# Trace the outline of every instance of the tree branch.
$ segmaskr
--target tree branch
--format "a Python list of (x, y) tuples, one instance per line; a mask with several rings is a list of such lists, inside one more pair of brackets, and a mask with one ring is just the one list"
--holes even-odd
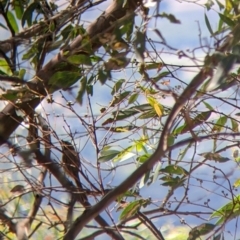
[(203, 68), (195, 77), (192, 81), (187, 87), (178, 99), (172, 109), (166, 122), (161, 135), (159, 143), (156, 150), (150, 158), (145, 162), (137, 169), (125, 180), (118, 186), (113, 190), (104, 196), (101, 201), (96, 204), (90, 209), (85, 211), (81, 216), (77, 218), (72, 227), (65, 236), (64, 240), (70, 239), (74, 239), (82, 229), (89, 221), (106, 208), (112, 203), (117, 196), (123, 194), (139, 180), (145, 173), (153, 168), (154, 164), (161, 160), (164, 156), (168, 149), (167, 145), (169, 133), (173, 125), (175, 119), (182, 109), (187, 101), (188, 101), (202, 83), (206, 79), (207, 75)]
[[(28, 102), (20, 103), (22, 104), (17, 105), (13, 103), (9, 103), (3, 110), (0, 114), (0, 144), (5, 143), (9, 137), (23, 121), (23, 117), (17, 115), (17, 110), (19, 109), (23, 110), (27, 115), (33, 113), (35, 108), (36, 108), (43, 98), (42, 97), (47, 95), (46, 88), (48, 86), (48, 82), (51, 77), (55, 72), (54, 67), (65, 59), (64, 51), (61, 51), (41, 69), (31, 81), (32, 84), (31, 89), (34, 92), (39, 94), (39, 98), (36, 98)], [(101, 45), (96, 36), (101, 33), (112, 30), (114, 26), (114, 22), (119, 19), (123, 18), (127, 13), (132, 12), (136, 9), (141, 1), (135, 2), (135, 0), (130, 0), (132, 1), (128, 1), (128, 8), (122, 8), (122, 1), (113, 1), (112, 3), (106, 10), (95, 22), (91, 24), (87, 30), (87, 34), (91, 40), (94, 51), (101, 46)], [(35, 153), (39, 164), (46, 167), (59, 181), (65, 189), (72, 189), (72, 187), (67, 180), (59, 170), (57, 165), (45, 158), (39, 150), (36, 150)], [(123, 239), (120, 234), (112, 230), (105, 228), (108, 224), (105, 220), (96, 214), (95, 219), (103, 228), (103, 229), (115, 239)], [(74, 53), (77, 49), (81, 48), (82, 36), (78, 36), (68, 47), (69, 55)], [(67, 239), (75, 239), (71, 237)], [(57, 175), (58, 172), (61, 175)]]
[[(46, 64), (36, 75), (31, 82), (31, 90), (38, 93), (40, 97), (30, 101), (26, 103), (25, 102), (16, 106), (12, 103), (10, 103), (4, 108), (0, 114), (0, 137), (0, 145), (2, 145), (16, 129), (20, 124), (23, 120), (23, 118), (17, 115), (16, 111), (18, 108), (24, 111), (28, 116), (36, 108), (41, 101), (43, 96), (47, 96), (46, 89), (50, 78), (54, 73), (54, 67), (58, 64), (65, 59), (66, 56), (62, 50)], [(141, 1), (136, 2), (133, 0), (128, 1), (129, 8), (122, 8), (121, 1), (113, 1), (112, 3), (100, 17), (87, 28), (87, 33), (92, 43), (94, 50), (97, 50), (101, 45), (96, 36), (99, 34), (106, 32), (106, 30), (110, 31), (114, 26), (114, 22), (124, 17), (124, 16), (134, 12), (138, 5)], [(78, 36), (67, 48), (69, 54), (73, 54), (77, 49), (81, 48), (82, 36)]]

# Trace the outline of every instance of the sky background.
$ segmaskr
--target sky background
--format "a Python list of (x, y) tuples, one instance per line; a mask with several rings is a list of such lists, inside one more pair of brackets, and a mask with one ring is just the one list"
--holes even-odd
[[(172, 13), (182, 24), (174, 24), (165, 19), (160, 18), (151, 20), (148, 25), (148, 36), (156, 41), (160, 41), (159, 37), (155, 34), (154, 29), (158, 29), (169, 45), (177, 50), (170, 55), (168, 49), (162, 45), (158, 45), (161, 59), (165, 64), (186, 65), (184, 66), (193, 65), (193, 62), (186, 58), (179, 58), (177, 52), (181, 50), (193, 49), (199, 47), (199, 38), (205, 45), (212, 45), (213, 41), (207, 28), (204, 18), (205, 13), (210, 21), (212, 29), (217, 29), (218, 23), (218, 5), (213, 6), (215, 10), (207, 11), (202, 5), (208, 1), (194, 1), (182, 2), (174, 0), (162, 0), (160, 7), (160, 12)], [(54, 104), (47, 104), (45, 100), (37, 109), (38, 112), (44, 113), (53, 128), (62, 138), (67, 139), (66, 134), (66, 125), (63, 120), (65, 118), (70, 126), (72, 132), (78, 131), (75, 139), (77, 146), (81, 151), (81, 155), (83, 159), (88, 167), (92, 166), (92, 172), (96, 174), (96, 164), (95, 160), (97, 156), (88, 137), (80, 137), (81, 133), (85, 131), (78, 120), (72, 112), (65, 108), (66, 102), (58, 92), (53, 95), (55, 102)], [(104, 183), (115, 186), (132, 173), (136, 166), (133, 159), (137, 156), (133, 155), (134, 157), (119, 163), (114, 163), (110, 162), (102, 164), (102, 167), (108, 169), (116, 165), (121, 166), (108, 176), (107, 171)], [(210, 194), (203, 197), (203, 192), (199, 191), (199, 187), (193, 188), (199, 183), (192, 178), (191, 202), (203, 201), (209, 197), (216, 185), (212, 183), (212, 169), (204, 166), (194, 175), (205, 180), (201, 189), (206, 189), (205, 194), (208, 190)], [(94, 94), (90, 101), (94, 103), (93, 108), (94, 114), (99, 115), (99, 110), (103, 107), (108, 106), (112, 98), (109, 90), (111, 83), (104, 85), (97, 83), (94, 87)], [(168, 190), (157, 182), (148, 187), (143, 187), (142, 193), (146, 198), (151, 197), (160, 201), (164, 199)], [(104, 11), (111, 1), (106, 1), (95, 8), (89, 10), (80, 17), (86, 26), (94, 20)], [(169, 216), (163, 218), (155, 219), (158, 226), (161, 225), (166, 231), (174, 226), (176, 230), (182, 228), (178, 217)], [(222, 169), (228, 169), (226, 172), (230, 179), (237, 179), (239, 172), (234, 170), (237, 168), (236, 163), (233, 161), (221, 165)], [(183, 71), (178, 71), (176, 75), (187, 83), (194, 77), (197, 71), (185, 67)], [(211, 201), (216, 209), (226, 202), (226, 197), (222, 197), (218, 195), (211, 195)], [(212, 146), (211, 142), (206, 142), (198, 146), (197, 152), (198, 154), (212, 150)], [(124, 78), (128, 79), (130, 75), (134, 80), (135, 76), (131, 76), (131, 70), (117, 72), (113, 75), (115, 79)], [(112, 144), (117, 148), (124, 148), (137, 136), (131, 136), (120, 143)], [(191, 227), (201, 223), (201, 220), (186, 215), (185, 220)], [(170, 96), (165, 99), (161, 99), (161, 104), (168, 106), (172, 106), (175, 102)], [(206, 53), (200, 48), (194, 52), (197, 59), (203, 60)], [(87, 109), (75, 104), (74, 109), (83, 116), (87, 113)], [(183, 166), (186, 167), (191, 160), (192, 153), (191, 149), (186, 155)], [(74, 102), (78, 89), (73, 94), (63, 93), (67, 99)], [(0, 28), (0, 41), (9, 37), (7, 33), (4, 29)], [(232, 111), (231, 109), (227, 109), (223, 106), (218, 106), (218, 102), (213, 101), (220, 111)], [(100, 142), (105, 138), (105, 132), (98, 132), (98, 138)], [(223, 185), (227, 182), (219, 174), (218, 184)], [(56, 1), (63, 10), (66, 6), (66, 1)], [(177, 190), (175, 195), (179, 200), (183, 194), (182, 190)], [(227, 230), (233, 230), (235, 226), (235, 222), (231, 222)], [(18, 133), (26, 132), (24, 124), (23, 127), (19, 127)], [(196, 205), (190, 209), (188, 204), (186, 210), (199, 210)], [(49, 54), (47, 59), (51, 59), (57, 52), (53, 52)], [(158, 138), (154, 139), (152, 148), (156, 147)], [(178, 141), (190, 136), (186, 134), (177, 139)], [(54, 159), (58, 160), (59, 152), (55, 151)], [(36, 169), (28, 169), (29, 174), (37, 172)], [(223, 94), (226, 96), (231, 95), (231, 89)], [(210, 119), (217, 119), (219, 116), (212, 114)], [(173, 158), (177, 157), (179, 150), (173, 154)], [(231, 156), (231, 151), (227, 151), (225, 156)], [(123, 138), (125, 134), (119, 134), (119, 139)], [(29, 76), (31, 76), (32, 72), (29, 65)], [(146, 100), (143, 96), (141, 100), (143, 104)], [(151, 8), (150, 14), (154, 14), (153, 12), (154, 8)], [(105, 237), (100, 237), (96, 239), (108, 239)], [(112, 216), (117, 219), (118, 213)], [(59, 185), (55, 180), (52, 184)], [(67, 200), (66, 196), (61, 195), (61, 197)], [(153, 71), (152, 74), (154, 76), (158, 74)], [(227, 239), (233, 239), (229, 234)], [(170, 84), (175, 85), (174, 80)], [(100, 123), (107, 119), (102, 119)], [(149, 153), (153, 150), (149, 148)], [(107, 216), (104, 212), (102, 216)], [(174, 201), (171, 206), (174, 206)]]

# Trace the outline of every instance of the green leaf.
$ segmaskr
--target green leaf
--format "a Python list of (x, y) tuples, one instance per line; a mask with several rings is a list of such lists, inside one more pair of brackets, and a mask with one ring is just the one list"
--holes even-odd
[(86, 31), (82, 26), (81, 29), (80, 33), (77, 34), (76, 37), (80, 35), (84, 36), (83, 37), (82, 41), (81, 42), (81, 47), (80, 54), (82, 50), (83, 51), (88, 54), (89, 54), (89, 56), (93, 53), (92, 44), (92, 42), (89, 36), (85, 34)]
[(207, 112), (202, 112), (195, 117), (195, 118), (191, 120), (191, 125), (190, 125), (187, 123), (185, 124), (183, 130), (182, 128), (181, 134), (185, 133), (189, 131), (189, 127), (191, 129), (193, 129), (198, 126), (201, 125), (206, 122), (206, 121), (210, 116), (212, 112), (213, 111), (205, 111)]
[(77, 72), (61, 71), (57, 71), (59, 72), (55, 72), (52, 77), (51, 77), (49, 81), (49, 85), (51, 85), (51, 92), (52, 90), (55, 91), (59, 89), (61, 89), (65, 90), (71, 86), (78, 81), (81, 75), (81, 74)]
[(220, 239), (224, 240), (223, 235), (221, 233), (216, 236), (214, 236), (213, 240), (222, 240)]
[(145, 65), (145, 69), (150, 70), (157, 69), (161, 69), (163, 67), (163, 63), (161, 62), (157, 63), (153, 63), (147, 64)]
[(146, 148), (145, 147), (145, 143), (143, 139), (139, 140), (141, 141), (136, 141), (136, 145), (134, 146), (136, 146), (136, 150), (139, 152), (144, 151), (146, 154), (148, 152)]
[(132, 95), (131, 96), (129, 99), (128, 104), (131, 104), (135, 102), (138, 98), (139, 94), (137, 93), (135, 93)]
[(154, 170), (153, 180), (151, 181), (155, 182), (157, 179), (160, 173), (160, 170), (162, 166), (162, 163), (160, 162), (158, 162), (157, 165)]
[(11, 76), (12, 74), (11, 68), (9, 66), (6, 60), (2, 58), (0, 58), (0, 71), (7, 75), (7, 76)]
[(238, 131), (239, 133), (238, 125), (239, 127), (239, 124), (236, 120), (232, 119), (231, 120), (232, 128), (231, 126), (232, 131), (237, 133)]
[[(208, 84), (206, 88), (206, 91), (211, 91), (215, 90), (219, 88), (223, 89), (227, 89), (230, 83), (227, 83), (227, 77), (232, 68), (236, 62), (238, 58), (238, 55), (234, 53), (226, 56), (221, 59), (217, 66), (216, 72), (211, 79)], [(237, 45), (233, 47), (233, 51), (235, 51), (239, 52), (240, 46), (238, 45)], [(231, 84), (235, 84), (235, 80), (234, 82), (233, 80)]]
[[(113, 122), (122, 120), (130, 117), (135, 115), (135, 114), (139, 113), (138, 111), (129, 109), (125, 111), (121, 111), (115, 116), (113, 117), (115, 118), (109, 118), (101, 124), (104, 126), (105, 125)], [(112, 114), (115, 115), (115, 113)]]
[(112, 127), (106, 128), (106, 129), (111, 132), (117, 132), (119, 133), (128, 132), (134, 129), (136, 127), (132, 125), (127, 125), (125, 126)]
[(7, 91), (2, 94), (1, 95), (0, 99), (8, 100), (10, 101), (14, 101), (18, 100), (19, 102), (23, 102), (31, 100), (39, 96), (37, 96), (29, 91), (29, 89), (25, 88), (18, 88), (14, 89), (7, 89)]
[(122, 151), (118, 153), (118, 154), (113, 160), (114, 162), (123, 161), (128, 159), (134, 155), (136, 155), (131, 152), (135, 149), (135, 146), (130, 146), (128, 147)]
[(198, 155), (202, 156), (208, 160), (216, 160), (214, 161), (222, 163), (225, 162), (232, 160), (226, 157), (222, 157), (219, 153), (215, 153), (207, 152), (205, 153), (200, 154)]
[(163, 14), (160, 14), (156, 15), (163, 18), (167, 18), (171, 23), (179, 24), (182, 22), (176, 18), (173, 14), (161, 13)]
[(173, 135), (169, 135), (168, 138), (168, 146), (172, 146), (173, 145), (175, 141), (175, 137)]
[(186, 128), (186, 125), (183, 125), (179, 127), (174, 130), (173, 133), (174, 135), (178, 135), (182, 133), (183, 129)]
[(34, 1), (33, 3), (29, 5), (23, 14), (22, 19), (22, 26), (24, 27), (26, 20), (29, 27), (30, 26), (32, 25), (32, 17), (34, 10), (38, 8), (39, 6), (39, 5), (38, 1)]
[(227, 117), (225, 116), (223, 116), (219, 118), (212, 129), (213, 132), (216, 132), (214, 131), (218, 132), (222, 131), (222, 130), (225, 125), (227, 121)]
[(1, 100), (16, 101), (19, 97), (18, 98), (18, 93), (16, 92), (11, 92), (7, 93), (9, 92), (1, 94), (0, 95), (0, 100)]
[(215, 225), (213, 224), (208, 223), (204, 223), (196, 227), (192, 228), (192, 229), (189, 233), (188, 240), (197, 240), (200, 236), (205, 235), (211, 232), (215, 227)]
[(91, 85), (87, 85), (87, 89), (86, 87), (87, 91), (87, 93), (91, 96), (93, 96), (93, 86)]
[(152, 108), (150, 104), (146, 103), (147, 104), (137, 105), (139, 106), (134, 106), (130, 108), (129, 109), (129, 110), (133, 110), (138, 111), (138, 113), (150, 111), (148, 110), (152, 110)]
[(139, 119), (143, 119), (154, 118), (159, 117), (156, 112), (155, 110), (151, 110), (149, 111), (144, 113), (139, 116)]
[(5, 28), (3, 29), (8, 30), (8, 28), (4, 25), (1, 23), (0, 22), (0, 27)]
[(220, 208), (221, 209), (217, 209), (210, 217), (210, 219), (217, 218), (218, 218), (218, 221), (216, 223), (216, 225), (219, 225), (223, 223), (223, 222), (227, 222), (231, 220), (240, 215), (240, 197), (239, 195), (235, 197), (234, 198), (234, 199)]
[(67, 59), (70, 63), (79, 65), (81, 64), (85, 65), (92, 66), (92, 64), (90, 56), (89, 56), (85, 54), (76, 54), (78, 55), (73, 55), (68, 57)]
[(133, 116), (138, 113), (138, 111), (131, 109), (126, 109), (126, 111), (124, 111), (120, 110), (117, 114), (117, 112), (113, 112), (112, 114), (116, 120), (122, 120), (129, 117)]
[(141, 179), (139, 184), (139, 188), (141, 188), (145, 186), (147, 184), (150, 177), (150, 171), (147, 171), (143, 176)]
[(136, 200), (138, 201), (134, 201), (128, 204), (127, 207), (125, 207), (120, 216), (120, 220), (123, 220), (135, 215), (140, 209), (142, 206), (144, 202), (144, 200)]
[(116, 111), (115, 110), (112, 114), (114, 118), (109, 118), (103, 123), (102, 124), (103, 126), (107, 124), (111, 123), (115, 121), (119, 121), (130, 117), (143, 112), (142, 117), (144, 113), (148, 114), (149, 111), (152, 111), (155, 118), (157, 116), (155, 112), (154, 110), (153, 112), (151, 105), (149, 104), (141, 104), (143, 105), (134, 106), (127, 109)]
[(55, 50), (60, 48), (64, 41), (65, 40), (60, 39), (62, 40), (56, 41), (54, 41), (50, 43), (49, 42), (48, 53)]
[(123, 79), (121, 79), (117, 81), (113, 87), (112, 90), (111, 94), (113, 95), (118, 92), (121, 88), (122, 84), (126, 81)]
[(224, 23), (225, 23), (230, 27), (234, 27), (235, 26), (235, 22), (230, 18), (225, 15), (224, 15), (220, 13), (219, 12), (219, 16)]
[(204, 101), (203, 102), (206, 107), (207, 108), (211, 111), (215, 109), (208, 103)]
[(188, 173), (188, 171), (187, 171), (183, 168), (179, 166), (175, 165), (168, 165), (168, 166), (162, 169), (161, 168), (161, 172), (172, 174), (181, 175), (187, 175)]
[(113, 107), (117, 104), (123, 101), (131, 92), (132, 91), (126, 91), (117, 96), (114, 96), (114, 98), (111, 103), (110, 106), (111, 107)]
[(204, 14), (205, 18), (205, 22), (208, 29), (212, 36), (214, 34), (211, 27), (210, 23), (206, 14)]
[(104, 82), (106, 82), (109, 77), (110, 79), (110, 72), (106, 72), (101, 69), (99, 69), (98, 73), (97, 77), (98, 75), (98, 80), (100, 81), (102, 85), (106, 83)]
[(21, 20), (24, 10), (24, 9), (23, 5), (22, 0), (15, 0), (11, 2), (13, 3), (12, 4), (14, 8), (16, 15), (19, 20)]
[(106, 162), (111, 160), (115, 157), (121, 152), (117, 150), (110, 150), (108, 147), (107, 149), (103, 149), (100, 153), (100, 155), (98, 159), (98, 162)]
[(50, 32), (54, 32), (56, 30), (56, 26), (54, 22), (55, 21), (51, 21), (49, 25), (49, 30)]
[(193, 143), (190, 142), (185, 148), (184, 150), (180, 152), (178, 162), (181, 162), (188, 152)]
[(20, 79), (24, 79), (25, 73), (26, 73), (26, 69), (20, 69), (19, 74), (18, 75)]
[(152, 154), (145, 153), (147, 154), (142, 155), (138, 157), (137, 156), (137, 160), (139, 163), (143, 163), (147, 161), (151, 155)]
[(74, 28), (71, 24), (67, 26), (63, 29), (62, 29), (61, 33), (62, 37), (64, 40), (68, 38), (71, 32), (72, 32)]
[(14, 16), (12, 12), (8, 11), (7, 13), (7, 17), (9, 21), (11, 26), (15, 33), (18, 33), (19, 32), (18, 25)]
[(87, 37), (90, 37), (86, 35), (86, 29), (82, 26), (84, 25), (75, 25), (74, 29), (73, 27), (73, 31), (74, 33), (73, 38), (75, 38), (79, 35), (83, 35), (82, 36), (84, 35), (84, 42), (85, 44), (87, 40), (89, 43), (89, 38)]
[(95, 55), (91, 55), (91, 61), (94, 62), (98, 63), (104, 60), (100, 57)]
[(22, 60), (28, 60), (35, 56), (38, 52), (38, 49), (36, 45), (34, 43), (31, 48), (24, 54), (23, 55)]
[(87, 78), (84, 76), (83, 76), (80, 81), (81, 86), (80, 88), (77, 96), (77, 100), (80, 104), (81, 106), (83, 102), (83, 97), (85, 93), (87, 84)]
[(163, 185), (161, 186), (166, 186), (171, 187), (175, 189), (181, 186), (183, 186), (184, 183), (186, 179), (185, 178), (181, 178), (178, 176), (174, 177), (170, 176), (164, 176), (166, 177), (162, 177), (161, 180), (165, 182), (161, 184)]
[(218, 0), (216, 0), (216, 1), (218, 5), (220, 10), (224, 9), (224, 5)]
[(127, 41), (130, 41), (133, 33), (134, 26), (135, 20), (135, 16), (132, 16), (127, 22), (127, 23), (122, 26), (121, 31), (122, 35), (126, 34), (126, 37)]
[(135, 51), (137, 58), (139, 58), (142, 63), (144, 60), (145, 44), (145, 33), (138, 31), (137, 31), (135, 35), (135, 39), (133, 43)]
[(87, 83), (89, 85), (94, 85), (96, 78), (96, 76), (95, 75), (91, 75), (88, 80)]
[(152, 78), (153, 81), (156, 82), (157, 82), (168, 75), (170, 74), (168, 73), (170, 72), (166, 71), (161, 73), (157, 76)]
[(222, 20), (220, 18), (218, 25), (217, 33), (218, 31), (219, 33), (223, 31), (224, 27), (223, 29), (223, 24), (224, 24)]

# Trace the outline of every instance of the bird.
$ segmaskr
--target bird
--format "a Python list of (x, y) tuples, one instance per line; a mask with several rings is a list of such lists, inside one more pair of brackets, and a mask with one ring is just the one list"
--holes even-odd
[[(62, 154), (62, 165), (64, 170), (66, 174), (72, 178), (75, 182), (78, 188), (78, 190), (83, 191), (83, 189), (78, 173), (81, 166), (80, 159), (74, 147), (70, 142), (61, 140)], [(83, 193), (81, 193), (81, 204), (83, 204), (83, 205), (88, 202), (86, 195)]]

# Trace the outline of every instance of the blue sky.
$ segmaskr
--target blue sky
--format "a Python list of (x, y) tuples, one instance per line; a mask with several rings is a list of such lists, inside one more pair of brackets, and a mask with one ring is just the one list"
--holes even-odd
[[(199, 46), (199, 37), (200, 31), (202, 43), (208, 43), (212, 44), (213, 40), (210, 38), (210, 34), (206, 26), (204, 19), (204, 13), (206, 13), (211, 23), (213, 29), (217, 29), (218, 19), (217, 11), (207, 11), (201, 5), (204, 1), (193, 1), (196, 3), (187, 3), (171, 0), (162, 1), (160, 11), (173, 14), (182, 24), (174, 24), (165, 19), (158, 18), (157, 23), (153, 19), (148, 26), (148, 36), (154, 40), (159, 41), (158, 37), (154, 32), (155, 27), (159, 30), (169, 45), (179, 50), (185, 51)], [(72, 132), (77, 131), (79, 132), (84, 130), (80, 122), (71, 111), (64, 108), (59, 103), (65, 105), (65, 101), (59, 93), (54, 93), (55, 104), (47, 104), (45, 100), (36, 110), (40, 112), (49, 113), (49, 118), (51, 125), (60, 135), (66, 133), (64, 127), (66, 127), (62, 117), (62, 113), (66, 118), (68, 123), (71, 127)], [(100, 108), (108, 105), (112, 98), (110, 93), (108, 84), (101, 86), (98, 82), (94, 87), (94, 95), (91, 99), (94, 114), (98, 115)], [(88, 135), (82, 138), (79, 133), (75, 138), (77, 146), (81, 149), (81, 156), (89, 163), (85, 164), (88, 168), (91, 164), (96, 165), (95, 161), (97, 157)], [(135, 169), (135, 165), (133, 159), (129, 159), (126, 163), (105, 179), (105, 182), (114, 185), (118, 184)], [(193, 62), (188, 59), (184, 58), (179, 59), (175, 51), (169, 54), (169, 50), (165, 47), (159, 45), (159, 52), (164, 52), (160, 54), (165, 64), (170, 64), (193, 65)], [(145, 198), (150, 196), (155, 197), (159, 200), (162, 200), (166, 194), (167, 188), (163, 187), (157, 182), (148, 187), (144, 187), (142, 192)], [(84, 21), (86, 26), (93, 20), (108, 6), (111, 1), (107, 1), (99, 5), (95, 10), (91, 10), (81, 16)], [(177, 73), (178, 77), (189, 82), (196, 73), (192, 68), (187, 68)], [(212, 177), (210, 169), (202, 168), (201, 171), (196, 173), (197, 176), (205, 180)], [(81, 115), (85, 115), (89, 109), (86, 105), (86, 99), (83, 108), (75, 104), (74, 109)], [(135, 135), (124, 140), (121, 144), (117, 143), (113, 146), (119, 148), (127, 146), (131, 140), (134, 140)], [(130, 73), (127, 71), (115, 72), (114, 78), (128, 78)], [(198, 154), (211, 149), (211, 145), (208, 143), (199, 145), (198, 150)], [(170, 106), (175, 102), (171, 97), (161, 100), (161, 103)], [(192, 201), (198, 201), (201, 196), (201, 192), (197, 192), (197, 188), (192, 192), (194, 193)], [(167, 221), (175, 225), (179, 225), (179, 219), (175, 217), (169, 217)], [(222, 168), (229, 168), (230, 172), (237, 165), (233, 162), (230, 164), (223, 164)], [(205, 53), (198, 49), (195, 56), (199, 59), (204, 59)], [(8, 37), (4, 30), (0, 29), (0, 36), (3, 40)], [(220, 207), (226, 199), (222, 198), (218, 198), (219, 202), (213, 207)], [(102, 164), (102, 168), (110, 168), (116, 164), (111, 163)], [(103, 140), (105, 136), (105, 131), (98, 134), (99, 141)], [(74, 101), (74, 97), (64, 93), (68, 100)], [(191, 152), (186, 157), (186, 163), (191, 160)], [(198, 224), (193, 219), (189, 219), (190, 225)], [(64, 1), (58, 1), (58, 4), (65, 8)], [(47, 57), (50, 59), (56, 54), (53, 52)], [(125, 134), (121, 134), (116, 137), (123, 138)], [(212, 119), (218, 117), (213, 114)], [(238, 177), (233, 174), (231, 177), (234, 178)], [(163, 225), (166, 220), (161, 220)], [(216, 4), (214, 9), (218, 10)], [(20, 133), (23, 129), (20, 126)], [(92, 167), (92, 172), (96, 172)], [(231, 154), (229, 150), (227, 155)], [(209, 184), (208, 187), (214, 187)], [(87, 117), (85, 120), (90, 121)], [(182, 194), (177, 192), (179, 196)], [(115, 219), (118, 216), (114, 215)]]

